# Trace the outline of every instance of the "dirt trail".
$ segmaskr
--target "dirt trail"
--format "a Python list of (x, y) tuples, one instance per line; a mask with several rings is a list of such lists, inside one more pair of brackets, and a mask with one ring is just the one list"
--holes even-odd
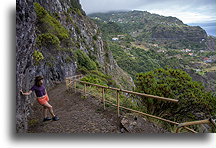
[[(53, 106), (55, 114), (61, 119), (58, 121), (52, 121), (42, 122), (43, 117), (42, 110), (43, 109), (36, 101), (33, 107), (33, 112), (31, 115), (29, 122), (29, 128), (28, 132), (31, 133), (121, 133), (120, 124), (119, 120), (115, 111), (114, 108), (109, 107), (104, 111), (100, 100), (91, 96), (87, 97), (85, 100), (80, 93), (70, 93), (66, 91), (65, 83), (64, 85), (63, 83), (56, 86), (51, 90), (48, 93), (50, 99), (49, 103)], [(158, 133), (162, 131), (155, 130), (155, 128), (151, 130)], [(146, 132), (150, 130), (148, 125)], [(144, 132), (145, 134), (145, 130), (141, 130)], [(155, 126), (151, 126), (152, 128)]]

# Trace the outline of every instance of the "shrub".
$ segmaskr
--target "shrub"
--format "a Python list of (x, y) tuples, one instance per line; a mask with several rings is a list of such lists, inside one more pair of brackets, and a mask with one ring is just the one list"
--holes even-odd
[[(215, 110), (216, 98), (210, 93), (205, 91), (205, 90), (201, 83), (192, 80), (192, 79), (187, 73), (182, 70), (178, 69), (156, 69), (156, 70), (144, 73), (137, 74), (137, 80), (135, 81), (136, 87), (136, 91), (153, 95), (176, 99), (180, 100), (178, 104), (168, 103), (170, 102), (159, 101), (155, 99), (143, 98), (142, 101), (143, 105), (147, 106), (149, 112), (153, 114), (163, 116), (173, 120), (177, 120), (181, 122), (185, 120), (197, 120), (201, 117), (202, 119), (207, 118), (216, 114)], [(193, 118), (188, 114), (193, 112)]]
[(72, 62), (72, 58), (70, 56), (66, 55), (65, 62), (67, 63), (71, 63)]
[(36, 64), (37, 65), (38, 65), (40, 61), (44, 59), (44, 58), (43, 54), (39, 51), (35, 50), (33, 54), (33, 59), (35, 60)]
[(60, 47), (60, 42), (58, 38), (59, 37), (57, 37), (53, 34), (49, 33), (45, 33), (40, 35), (39, 35), (36, 40), (37, 45), (39, 46), (43, 46), (49, 48), (49, 47), (53, 47), (57, 48)]
[(58, 13), (56, 12), (54, 14), (53, 12), (53, 16), (57, 19), (60, 19), (60, 17)]
[(97, 39), (97, 35), (94, 35), (93, 38), (96, 42)]
[(44, 18), (47, 14), (48, 15), (47, 11), (38, 3), (34, 3), (35, 12), (36, 12), (38, 18), (40, 19)]
[(84, 68), (79, 69), (79, 71), (84, 71), (81, 73), (86, 74), (88, 74), (81, 80), (86, 81), (92, 83), (101, 85), (114, 87), (118, 87), (116, 83), (112, 78), (112, 76), (108, 75), (105, 74), (100, 71), (96, 70), (87, 71), (87, 69), (83, 67)]
[(69, 33), (67, 29), (63, 27), (57, 19), (53, 17), (38, 3), (34, 3), (34, 8), (37, 15), (37, 19), (39, 24), (38, 26), (41, 32), (42, 30), (42, 33), (51, 33), (58, 37), (60, 41), (65, 39), (69, 38)]
[(80, 16), (82, 16), (82, 11), (81, 13), (80, 9), (76, 9), (75, 7), (75, 12)]
[(86, 53), (81, 50), (76, 50), (75, 53), (76, 59), (78, 63), (78, 68), (84, 67), (88, 70), (96, 70), (97, 68), (96, 63), (90, 59), (88, 55), (86, 55)]
[(77, 34), (81, 34), (81, 32), (78, 26), (76, 24), (75, 26), (75, 30)]
[(78, 72), (82, 73), (84, 75), (88, 74), (90, 72), (84, 67), (80, 67), (78, 70)]
[(108, 81), (106, 79), (99, 77), (97, 77), (99, 76), (94, 74), (90, 74), (81, 79), (82, 81), (86, 81), (87, 82), (101, 85), (106, 86), (107, 86)]

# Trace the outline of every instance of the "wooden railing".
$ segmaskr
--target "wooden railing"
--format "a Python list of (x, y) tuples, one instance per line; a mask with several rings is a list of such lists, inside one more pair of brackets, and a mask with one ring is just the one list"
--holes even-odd
[(215, 127), (216, 127), (215, 120), (216, 119), (211, 118), (210, 119), (195, 121), (194, 121), (182, 123), (179, 124), (176, 130), (176, 133), (179, 133), (181, 129), (187, 126), (195, 125), (204, 124), (210, 124), (214, 126)]
[(66, 86), (67, 90), (73, 89), (72, 88), (73, 85), (75, 89), (76, 87), (76, 81), (84, 77), (81, 73), (80, 75), (70, 76), (72, 77), (67, 77), (65, 78)]
[[(75, 76), (66, 78), (66, 83), (67, 89), (74, 89), (75, 93), (77, 89), (77, 83), (83, 84), (84, 86), (83, 90), (84, 96), (85, 98), (87, 95), (87, 86), (94, 86), (98, 88), (101, 88), (101, 94), (104, 110), (105, 108), (106, 103), (110, 103), (109, 104), (114, 106), (117, 107), (117, 115), (119, 118), (120, 114), (120, 108), (126, 110), (133, 112), (149, 117), (163, 121), (178, 126), (177, 130), (175, 131), (177, 132), (181, 131), (178, 129), (183, 128), (194, 133), (198, 133), (192, 129), (186, 126), (189, 126), (187, 125), (180, 126), (178, 125), (182, 125), (180, 123), (176, 122), (153, 115), (142, 112), (129, 108), (125, 107), (120, 105), (120, 97), (119, 99), (120, 92), (122, 92), (139, 96), (142, 96), (160, 100), (162, 101), (166, 101), (174, 103), (178, 103), (178, 100), (169, 98), (162, 97), (141, 93), (125, 90), (122, 89), (105, 86), (104, 86), (83, 81), (80, 81), (80, 79), (84, 76), (82, 75), (79, 75)], [(114, 104), (110, 101), (105, 99), (105, 89), (116, 91), (116, 104)], [(206, 121), (205, 123), (207, 123)]]

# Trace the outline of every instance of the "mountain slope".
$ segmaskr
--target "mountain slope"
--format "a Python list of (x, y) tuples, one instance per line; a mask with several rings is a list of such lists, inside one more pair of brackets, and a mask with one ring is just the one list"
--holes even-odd
[(134, 79), (136, 74), (136, 73), (147, 72), (159, 68), (168, 68), (181, 69), (190, 73), (194, 80), (202, 82), (207, 90), (210, 91), (215, 92), (215, 77), (210, 76), (215, 72), (215, 37), (207, 36), (206, 32), (199, 26), (189, 26), (185, 24), (180, 20), (174, 17), (167, 17), (147, 12), (137, 11), (128, 11), (124, 12), (97, 13), (89, 15), (98, 25), (103, 34), (103, 37), (107, 42), (119, 66), (130, 74)]
[(90, 14), (89, 16), (94, 19), (95, 19), (104, 23), (111, 22), (115, 23), (123, 28), (123, 32), (129, 34), (137, 40), (142, 41), (146, 41), (153, 42), (157, 41), (159, 43), (163, 46), (177, 49), (178, 48), (190, 48), (198, 50), (199, 49), (205, 49), (206, 47), (207, 34), (201, 27), (197, 26), (189, 26), (185, 24), (180, 20), (174, 17), (167, 17), (155, 14), (150, 13), (145, 11), (131, 11), (127, 12), (120, 12), (100, 13)]
[[(49, 88), (57, 81), (64, 81), (65, 77), (74, 75), (83, 72), (83, 69), (89, 73), (93, 70), (106, 75), (120, 87), (124, 87), (133, 88), (132, 78), (118, 66), (113, 57), (111, 51), (109, 51), (106, 45), (101, 38), (101, 34), (98, 29), (97, 25), (85, 15), (78, 0), (59, 0), (55, 1), (49, 0), (36, 0), (32, 1), (24, 0), (17, 0), (16, 3), (17, 7), (16, 12), (16, 88), (17, 92), (22, 89), (27, 92), (34, 83), (34, 77), (38, 75), (43, 75), (45, 79), (45, 85)], [(25, 132), (28, 126), (27, 122), (27, 118), (30, 113), (31, 105), (34, 95), (26, 97), (17, 93), (16, 100), (16, 128), (17, 132)], [(81, 57), (86, 57), (81, 61), (77, 59), (79, 53), (81, 53)], [(88, 65), (82, 66), (83, 61), (87, 61)]]

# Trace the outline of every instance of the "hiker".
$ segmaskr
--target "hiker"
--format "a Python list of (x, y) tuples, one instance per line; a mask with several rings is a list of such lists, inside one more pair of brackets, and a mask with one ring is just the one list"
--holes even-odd
[[(44, 107), (44, 108), (43, 112), (44, 116), (43, 122), (51, 120), (56, 121), (60, 119), (55, 115), (53, 111), (53, 107), (48, 103), (49, 99), (47, 92), (43, 84), (43, 79), (45, 79), (41, 76), (37, 76), (36, 78), (35, 76), (35, 83), (33, 87), (27, 92), (24, 93), (22, 90), (20, 90), (21, 94), (26, 96), (31, 94), (34, 90), (37, 98), (38, 103)], [(52, 115), (52, 119), (47, 116), (47, 113), (48, 109), (51, 115)]]

